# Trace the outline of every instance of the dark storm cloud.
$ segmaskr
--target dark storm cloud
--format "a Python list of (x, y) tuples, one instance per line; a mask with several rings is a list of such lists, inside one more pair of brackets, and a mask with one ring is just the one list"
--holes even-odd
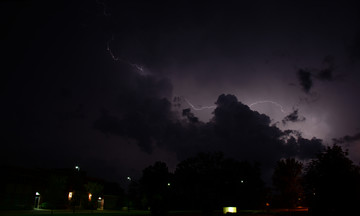
[(174, 116), (171, 110), (171, 103), (166, 98), (171, 92), (172, 86), (168, 79), (155, 76), (156, 75), (141, 75), (129, 67), (123, 71), (124, 74), (129, 73), (126, 77), (123, 77), (125, 81), (124, 85), (120, 88), (119, 95), (115, 96), (118, 98), (118, 104), (112, 113), (105, 111), (99, 119), (95, 121), (94, 126), (97, 129), (105, 133), (115, 134), (137, 140), (139, 147), (144, 151), (150, 153), (152, 152), (153, 146), (162, 137), (166, 127)]
[[(4, 94), (1, 121), (2, 128), (7, 128), (0, 141), (4, 145), (2, 161), (7, 163), (16, 162), (27, 165), (41, 164), (46, 160), (48, 166), (58, 166), (63, 167), (81, 160), (85, 163), (92, 154), (97, 151), (99, 144), (105, 147), (107, 140), (98, 137), (100, 131), (109, 134), (115, 134), (138, 140), (143, 151), (151, 152), (153, 136), (158, 137), (163, 124), (170, 119), (170, 104), (165, 98), (170, 98), (172, 94), (172, 86), (169, 80), (161, 76), (153, 76), (143, 75), (129, 62), (114, 62), (106, 47), (110, 35), (101, 18), (96, 12), (98, 6), (95, 1), (89, 3), (68, 1), (52, 3), (41, 1), (24, 3), (20, 2), (8, 3), (12, 6), (8, 12), (11, 20), (1, 19), (9, 24), (3, 50), (8, 58), (2, 70), (6, 75), (5, 79), (0, 80), (6, 84), (0, 87), (5, 89), (0, 94)], [(96, 119), (101, 119), (95, 123), (97, 130), (90, 126)], [(9, 7), (0, 7), (2, 12)], [(137, 131), (140, 127), (144, 130)]]
[(314, 85), (314, 79), (315, 79), (321, 82), (328, 81), (334, 81), (338, 80), (343, 76), (341, 75), (336, 75), (334, 74), (335, 68), (335, 61), (333, 56), (329, 55), (325, 56), (322, 62), (323, 66), (321, 69), (316, 68), (312, 69), (306, 69), (302, 68), (297, 71), (298, 78), (301, 85), (305, 93), (309, 94)]
[(284, 125), (288, 123), (286, 122), (301, 122), (306, 120), (307, 119), (303, 116), (299, 116), (298, 111), (298, 109), (294, 109), (293, 112), (283, 118), (282, 122)]
[[(272, 125), (269, 117), (252, 110), (246, 105), (238, 101), (235, 96), (222, 94), (216, 102), (217, 107), (214, 111), (214, 115), (211, 121), (207, 123), (200, 122), (189, 109), (185, 109), (182, 113), (185, 119), (168, 119), (171, 115), (168, 104), (165, 109), (151, 109), (152, 106), (148, 106), (146, 111), (138, 108), (140, 107), (135, 107), (127, 114), (123, 118), (115, 119), (104, 116), (95, 122), (95, 126), (104, 132), (116, 134), (129, 137), (137, 140), (140, 147), (145, 151), (150, 153), (152, 148), (157, 145), (177, 153), (179, 160), (183, 159), (198, 152), (205, 151), (222, 151), (227, 155), (244, 160), (253, 160), (261, 162), (265, 166), (271, 166), (277, 160), (283, 157), (296, 156), (300, 158), (309, 158), (313, 157), (315, 153), (321, 150), (322, 145), (322, 141), (318, 139), (309, 140), (301, 137), (301, 133), (291, 132), (284, 132)], [(134, 116), (130, 113), (146, 113), (141, 116), (147, 116), (147, 121), (127, 116)], [(132, 122), (133, 118), (137, 121)]]
[(309, 92), (313, 85), (312, 76), (311, 72), (308, 70), (303, 69), (299, 69), (297, 73), (300, 84), (305, 92), (305, 93), (309, 93)]
[(122, 123), (118, 117), (109, 115), (108, 112), (109, 111), (104, 110), (102, 113), (102, 114), (101, 118), (100, 118), (94, 122), (94, 127), (102, 132), (106, 134), (110, 133), (112, 134), (116, 134), (120, 135), (124, 133), (124, 129)]
[[(256, 160), (267, 166), (272, 166), (272, 162), (283, 157), (293, 157), (308, 158), (321, 149), (322, 143), (319, 139), (306, 139), (296, 132), (283, 131), (271, 124), (270, 117), (251, 110), (233, 95), (221, 95), (216, 102), (217, 106), (210, 121), (204, 124), (190, 109), (181, 109), (181, 97), (172, 100), (172, 83), (165, 77), (171, 77), (175, 74), (184, 79), (184, 87), (175, 77), (173, 83), (178, 89), (187, 88), (189, 94), (195, 93), (202, 97), (201, 89), (213, 98), (233, 83), (246, 95), (250, 92), (264, 93), (264, 86), (254, 85), (254, 81), (262, 83), (266, 71), (258, 61), (267, 63), (266, 68), (277, 71), (274, 77), (282, 77), (281, 65), (297, 64), (296, 52), (312, 53), (302, 43), (321, 50), (317, 45), (318, 41), (307, 29), (317, 29), (313, 23), (318, 14), (310, 12), (305, 18), (310, 22), (303, 22), (302, 16), (309, 6), (297, 3), (292, 6), (283, 4), (230, 1), (223, 4), (216, 1), (167, 1), (157, 4), (151, 1), (99, 1), (85, 2), (30, 2), (28, 7), (0, 7), (6, 15), (0, 22), (5, 22), (5, 49), (0, 50), (10, 58), (5, 60), (5, 78), (1, 80), (5, 95), (2, 107), (2, 122), (5, 136), (0, 138), (6, 149), (2, 152), (7, 161), (22, 160), (25, 164), (36, 160), (40, 163), (53, 161), (60, 166), (65, 166), (65, 161), (72, 166), (74, 160), (88, 161), (98, 157), (109, 158), (109, 154), (122, 154), (129, 146), (134, 147), (134, 157), (141, 155), (155, 155), (160, 148), (176, 153), (179, 161), (200, 151), (222, 151), (228, 155), (239, 159)], [(326, 56), (320, 69), (300, 69), (296, 72), (301, 87), (306, 93), (306, 100), (321, 93), (312, 91), (317, 82), (336, 80), (334, 58)], [(273, 45), (289, 55), (274, 59), (266, 53), (272, 51)], [(283, 121), (290, 122), (299, 121), (303, 118), (295, 110)], [(275, 90), (282, 86), (269, 81), (270, 89)], [(299, 37), (300, 45), (294, 45), (292, 35)], [(342, 13), (331, 13), (325, 7), (324, 12), (342, 17)], [(326, 42), (328, 32), (319, 29)], [(285, 98), (296, 98), (290, 92), (285, 92)], [(248, 86), (239, 85), (239, 79), (246, 80)], [(331, 27), (329, 32), (334, 32), (341, 37), (342, 31), (336, 31)], [(109, 140), (115, 144), (104, 148)], [(103, 155), (98, 155), (99, 149), (105, 149)], [(325, 51), (313, 55), (325, 56)], [(173, 107), (180, 111), (174, 114)], [(118, 163), (119, 159), (113, 159), (113, 163)], [(303, 64), (308, 65), (305, 57)], [(137, 146), (144, 152), (139, 153)], [(139, 68), (148, 69), (142, 72)], [(253, 99), (250, 93), (248, 100)], [(298, 30), (298, 26), (306, 27)], [(213, 102), (201, 101), (205, 104)]]
[(186, 109), (183, 109), (182, 114), (183, 116), (187, 117), (187, 118), (191, 123), (195, 123), (199, 122), (198, 118), (192, 113), (190, 108)]
[[(230, 146), (231, 151), (235, 152), (245, 158), (249, 157), (253, 157), (262, 162), (263, 164), (267, 161), (273, 161), (278, 159), (281, 157), (288, 157), (292, 155), (288, 145), (290, 145), (284, 137), (293, 137), (295, 141), (292, 145), (296, 150), (296, 154), (293, 156), (306, 157), (313, 157), (313, 154), (321, 149), (322, 141), (318, 139), (309, 140), (302, 138), (300, 133), (292, 132), (293, 133), (284, 132), (272, 125), (269, 117), (263, 114), (250, 110), (249, 107), (238, 101), (235, 96), (229, 95), (220, 95), (216, 103), (218, 106), (214, 112), (213, 124), (218, 138), (223, 143), (228, 143), (232, 148)], [(306, 144), (311, 143), (310, 146)]]
[(360, 133), (358, 133), (354, 135), (348, 135), (338, 138), (334, 138), (333, 140), (334, 144), (349, 144), (360, 140)]

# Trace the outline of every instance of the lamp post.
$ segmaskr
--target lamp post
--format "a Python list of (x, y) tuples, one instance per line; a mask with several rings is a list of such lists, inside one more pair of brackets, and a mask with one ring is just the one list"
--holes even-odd
[[(128, 191), (127, 200), (127, 204), (128, 206), (126, 207), (129, 209), (127, 209), (129, 213), (130, 209), (130, 201), (129, 190), (130, 190), (128, 185)], [(130, 176), (127, 176), (127, 179), (131, 184), (132, 180)]]
[(35, 199), (34, 208), (35, 208), (39, 209), (40, 199), (40, 194), (41, 193), (37, 192), (35, 194)]

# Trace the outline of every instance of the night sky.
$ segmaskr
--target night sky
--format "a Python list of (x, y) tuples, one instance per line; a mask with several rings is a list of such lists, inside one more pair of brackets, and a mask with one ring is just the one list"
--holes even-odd
[(275, 161), (287, 157), (295, 157), (303, 162), (310, 159), (325, 146), (336, 143), (349, 150), (349, 156), (358, 165), (360, 160), (360, 7), (345, 1), (115, 1), (90, 0), (86, 1), (1, 1), (1, 104), (1, 164), (45, 168), (59, 168), (79, 166), (91, 175), (114, 181), (125, 181), (127, 176), (141, 176), (141, 170), (159, 160), (166, 162), (172, 172), (178, 162), (199, 152), (223, 151), (226, 156), (240, 160), (259, 161), (265, 173), (270, 173)]

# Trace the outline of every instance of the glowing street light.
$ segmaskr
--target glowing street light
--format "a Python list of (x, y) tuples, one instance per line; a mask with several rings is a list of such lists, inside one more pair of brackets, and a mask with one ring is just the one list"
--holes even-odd
[(77, 164), (75, 167), (75, 170), (79, 171), (80, 169), (80, 168)]

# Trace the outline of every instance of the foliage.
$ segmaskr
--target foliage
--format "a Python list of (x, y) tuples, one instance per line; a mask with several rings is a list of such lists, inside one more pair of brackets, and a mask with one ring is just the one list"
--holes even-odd
[[(241, 208), (258, 208), (262, 202), (264, 191), (264, 184), (260, 177), (260, 170), (258, 165), (253, 165), (247, 162), (240, 162), (233, 159), (225, 158), (221, 152), (214, 153), (201, 153), (194, 157), (185, 160), (179, 163), (174, 175), (169, 172), (165, 163), (157, 162), (153, 165), (148, 167), (143, 170), (143, 174), (137, 187), (138, 191), (137, 199), (142, 203), (143, 207), (149, 206), (153, 215), (166, 215), (168, 208), (194, 210), (201, 210), (206, 215), (212, 214), (213, 210), (222, 209), (223, 206), (232, 205)], [(135, 197), (136, 184), (134, 183), (130, 187), (132, 196)]]
[(318, 155), (309, 165), (305, 176), (307, 193), (310, 203), (310, 212), (314, 215), (348, 215), (354, 213), (360, 200), (360, 174), (359, 167), (353, 164), (353, 163), (348, 157), (348, 153), (342, 150), (341, 146), (335, 145), (331, 147), (327, 147), (326, 151)]
[(54, 176), (50, 176), (47, 182), (47, 188), (44, 195), (45, 200), (48, 202), (41, 207), (45, 208), (53, 209), (58, 208), (63, 208), (66, 206), (67, 200), (66, 201), (67, 195), (66, 187), (67, 183), (67, 178), (68, 177), (52, 175)]
[(183, 209), (197, 209), (201, 208), (205, 214), (209, 214), (213, 209), (220, 209), (225, 205), (234, 205), (243, 208), (249, 208), (258, 207), (263, 194), (263, 183), (260, 177), (259, 167), (250, 164), (246, 162), (241, 162), (231, 159), (224, 158), (223, 153), (203, 153), (199, 154), (195, 157), (185, 160), (178, 164), (175, 174), (175, 182), (174, 186), (176, 191), (176, 195), (179, 199), (177, 203), (179, 203)]
[(274, 172), (272, 180), (273, 180), (273, 185), (279, 193), (279, 195), (276, 200), (279, 207), (289, 208), (293, 208), (300, 204), (299, 202), (302, 198), (303, 189), (302, 184), (302, 172), (303, 164), (297, 161), (293, 158), (290, 158), (278, 161), (276, 166)]
[(168, 168), (166, 164), (162, 162), (156, 162), (155, 164), (144, 169), (142, 177), (140, 180), (140, 184), (143, 196), (142, 199), (143, 205), (149, 204), (152, 215), (165, 215), (167, 211), (168, 202), (168, 192), (169, 188), (168, 184), (170, 180), (170, 174)]

